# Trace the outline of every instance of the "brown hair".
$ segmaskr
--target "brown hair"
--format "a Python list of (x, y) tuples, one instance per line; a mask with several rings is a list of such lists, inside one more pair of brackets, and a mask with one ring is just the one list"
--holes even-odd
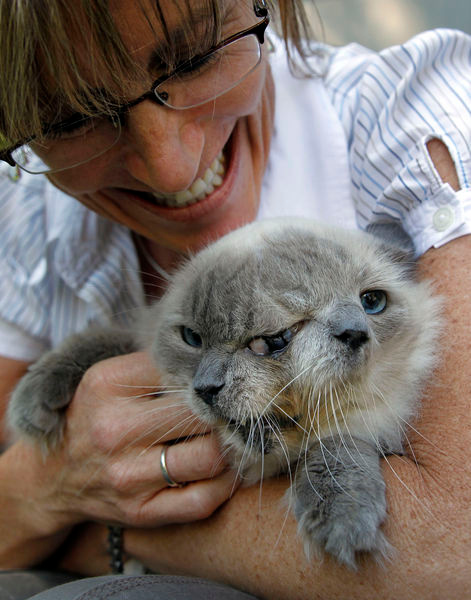
[[(58, 114), (64, 115), (64, 106), (70, 112), (90, 113), (112, 111), (110, 97), (119, 102), (129, 99), (131, 86), (143, 76), (126, 48), (113, 20), (109, 0), (0, 0), (0, 136), (11, 142), (41, 133), (44, 123), (53, 122)], [(301, 41), (310, 34), (302, 0), (268, 1), (271, 14), (285, 40), (291, 67), (304, 65), (307, 52)], [(208, 33), (218, 32), (221, 25), (221, 3), (217, 0), (204, 0), (204, 5), (212, 18), (208, 24)], [(154, 0), (153, 7), (165, 34), (166, 26), (159, 0)], [(175, 9), (184, 10), (191, 16), (191, 1), (175, 3)], [(84, 49), (88, 58), (86, 65), (87, 73), (85, 78), (83, 61)], [(145, 10), (137, 0), (136, 7)], [(102, 89), (102, 93), (97, 94), (95, 89)]]

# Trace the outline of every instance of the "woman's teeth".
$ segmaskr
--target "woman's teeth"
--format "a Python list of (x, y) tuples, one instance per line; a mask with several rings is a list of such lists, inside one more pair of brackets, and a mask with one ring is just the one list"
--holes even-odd
[(164, 206), (175, 207), (184, 207), (195, 203), (213, 192), (215, 188), (220, 186), (223, 181), (225, 173), (225, 158), (222, 151), (214, 160), (210, 167), (206, 171), (203, 177), (196, 179), (190, 187), (186, 190), (171, 194), (166, 195), (162, 194), (152, 194), (157, 204)]

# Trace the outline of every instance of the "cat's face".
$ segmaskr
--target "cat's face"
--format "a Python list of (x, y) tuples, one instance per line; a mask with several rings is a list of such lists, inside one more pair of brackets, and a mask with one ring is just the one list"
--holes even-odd
[(275, 221), (267, 224), (254, 224), (228, 236), (195, 257), (177, 276), (154, 314), (156, 329), (153, 351), (166, 383), (186, 389), (186, 399), (193, 411), (210, 424), (222, 426), (230, 443), (242, 449), (247, 444), (258, 453), (270, 453), (283, 446), (299, 448), (308, 431), (325, 432), (370, 401), (367, 394), (350, 395), (349, 389), (359, 390), (372, 373), (397, 355), (397, 346), (414, 335), (410, 313), (412, 300), (404, 281), (404, 267), (385, 255), (385, 250), (373, 238), (357, 232), (332, 234), (308, 222), (287, 227)]

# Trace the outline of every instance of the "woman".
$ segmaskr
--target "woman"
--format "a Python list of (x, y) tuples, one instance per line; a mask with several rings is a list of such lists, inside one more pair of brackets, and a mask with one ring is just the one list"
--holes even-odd
[[(155, 572), (202, 576), (266, 598), (462, 597), (469, 584), (468, 540), (470, 475), (466, 451), (469, 439), (467, 325), (471, 283), (467, 267), (470, 190), (469, 36), (452, 32), (434, 32), (378, 55), (353, 47), (337, 51), (317, 46), (301, 67), (314, 73), (311, 78), (293, 78), (279, 42), (271, 53), (264, 29), (276, 8), (259, 1), (112, 2), (84, 0), (79, 3), (2, 2), (0, 130), (3, 138), (2, 214), (0, 326), (1, 396), (6, 407), (9, 392), (30, 363), (69, 334), (97, 321), (126, 323), (131, 309), (157, 294), (181, 258), (240, 225), (265, 216), (297, 214), (362, 228), (374, 220), (399, 219), (416, 244), (421, 270), (436, 280), (437, 291), (447, 296), (448, 326), (438, 384), (427, 396), (410, 457), (394, 457), (385, 469), (390, 515), (385, 529), (398, 554), (385, 571), (368, 562), (359, 575), (348, 573), (330, 561), (307, 563), (291, 522), (279, 503), (287, 484), (281, 480), (265, 482), (260, 511), (258, 488), (234, 491), (234, 474), (226, 469), (211, 431), (167, 447), (166, 443), (186, 435), (187, 415), (167, 404), (149, 414), (147, 404), (129, 400), (158, 385), (159, 376), (145, 355), (136, 354), (105, 360), (87, 371), (70, 406), (63, 444), (48, 457), (19, 440), (1, 455), (0, 565), (4, 568), (26, 568), (46, 560), (77, 573), (91, 575), (108, 572), (106, 523), (124, 526), (124, 558), (135, 558)], [(301, 3), (280, 1), (277, 5), (285, 38), (301, 51)], [(240, 592), (215, 588), (216, 597)], [(181, 489), (168, 483), (193, 482)]]

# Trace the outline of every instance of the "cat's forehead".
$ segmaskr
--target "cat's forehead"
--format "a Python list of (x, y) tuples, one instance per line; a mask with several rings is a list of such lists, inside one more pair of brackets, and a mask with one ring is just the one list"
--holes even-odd
[(292, 324), (319, 306), (329, 301), (338, 286), (345, 287), (347, 277), (351, 277), (352, 267), (349, 253), (342, 244), (309, 231), (290, 228), (272, 231), (257, 231), (254, 227), (254, 235), (247, 244), (240, 244), (236, 236), (231, 236), (198, 255), (188, 266), (185, 275), (179, 283), (186, 288), (180, 296), (180, 310), (183, 317), (196, 328), (220, 338), (234, 339), (264, 331), (276, 331)]

